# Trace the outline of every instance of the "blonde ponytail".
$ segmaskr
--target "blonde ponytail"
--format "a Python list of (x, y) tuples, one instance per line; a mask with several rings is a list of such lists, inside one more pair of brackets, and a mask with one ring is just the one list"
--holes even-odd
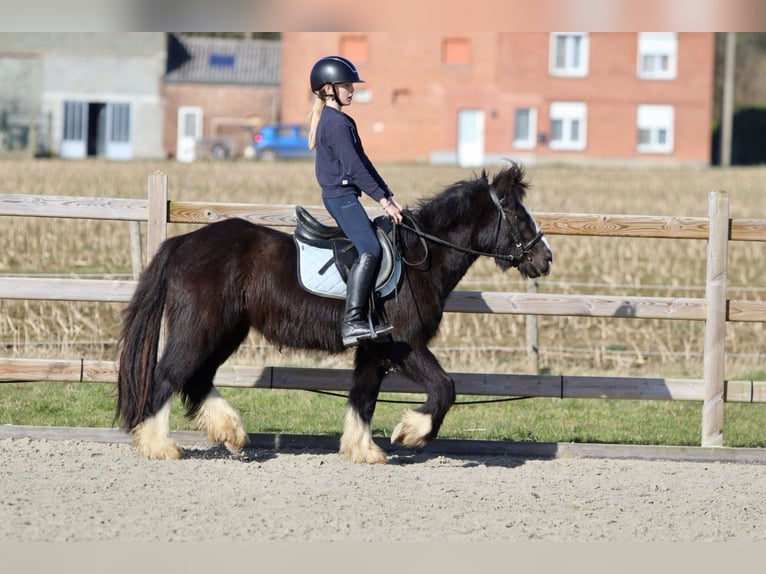
[(316, 132), (319, 119), (326, 103), (324, 98), (317, 96), (308, 119), (310, 125), (309, 138), (309, 144), (308, 142), (309, 149), (315, 149), (316, 145)]

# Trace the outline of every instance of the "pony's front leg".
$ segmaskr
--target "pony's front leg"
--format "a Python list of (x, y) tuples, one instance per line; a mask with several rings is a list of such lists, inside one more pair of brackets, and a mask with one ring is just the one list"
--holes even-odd
[(385, 453), (372, 439), (370, 422), (362, 419), (355, 407), (349, 404), (346, 411), (343, 434), (340, 443), (339, 453), (354, 463), (383, 464), (387, 462), (387, 457)]
[(182, 457), (183, 452), (180, 446), (169, 437), (169, 423), (172, 398), (169, 398), (158, 412), (145, 420), (132, 430), (132, 443), (140, 455), (153, 460), (178, 459)]
[(422, 447), (436, 437), (446, 415), (455, 400), (455, 387), (454, 382), (444, 370), (430, 351), (423, 346), (420, 350), (413, 350), (404, 360), (402, 366), (402, 373), (413, 381), (424, 385), (428, 396), (427, 401), (416, 410), (406, 410), (401, 421), (395, 428), (391, 436), (391, 442), (408, 447)]
[(388, 462), (385, 452), (372, 440), (371, 423), (380, 386), (386, 371), (378, 362), (367, 354), (368, 345), (362, 344), (357, 348), (356, 357), (356, 364), (344, 422), (344, 431), (340, 441), (340, 454), (355, 463), (380, 464)]

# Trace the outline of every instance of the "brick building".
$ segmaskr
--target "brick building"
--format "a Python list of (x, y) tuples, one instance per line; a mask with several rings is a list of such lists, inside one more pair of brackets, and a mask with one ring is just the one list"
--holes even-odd
[(308, 84), (309, 69), (319, 56), (341, 54), (355, 62), (365, 83), (358, 86), (350, 113), (356, 119), (369, 155), (376, 161), (417, 161), (471, 165), (492, 164), (512, 156), (527, 163), (569, 161), (584, 163), (634, 163), (688, 165), (710, 164), (715, 33), (474, 33), (456, 34), (424, 33), (283, 33), (282, 38), (282, 121), (305, 121), (313, 100)]
[(204, 154), (221, 150), (222, 157), (238, 156), (242, 154), (253, 130), (277, 118), (279, 111), (281, 46), (278, 40), (251, 40), (197, 37), (168, 34), (167, 73), (164, 78), (163, 94), (165, 103), (164, 148), (168, 155), (183, 161), (190, 161)]

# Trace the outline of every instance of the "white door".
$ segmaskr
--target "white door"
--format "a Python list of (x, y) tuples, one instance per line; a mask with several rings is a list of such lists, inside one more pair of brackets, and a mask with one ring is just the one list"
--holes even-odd
[(71, 158), (76, 159), (85, 158), (87, 154), (88, 116), (88, 102), (64, 101), (64, 108), (63, 132), (59, 154), (61, 158)]
[(130, 103), (109, 103), (106, 107), (106, 131), (105, 154), (108, 159), (128, 159), (132, 158), (131, 134), (131, 124)]
[(458, 112), (458, 164), (461, 166), (481, 166), (484, 162), (484, 112), (481, 110), (465, 109)]
[(178, 161), (185, 162), (190, 162), (194, 161), (196, 154), (195, 148), (197, 142), (202, 136), (203, 109), (199, 107), (183, 106), (178, 109), (178, 121), (176, 157)]

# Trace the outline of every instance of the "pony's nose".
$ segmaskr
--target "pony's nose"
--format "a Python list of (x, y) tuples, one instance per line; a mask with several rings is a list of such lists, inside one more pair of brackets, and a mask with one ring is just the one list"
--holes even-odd
[(542, 272), (543, 275), (547, 275), (550, 271), (552, 267), (553, 260), (553, 256), (551, 252), (549, 251), (545, 258), (544, 262), (544, 266)]

